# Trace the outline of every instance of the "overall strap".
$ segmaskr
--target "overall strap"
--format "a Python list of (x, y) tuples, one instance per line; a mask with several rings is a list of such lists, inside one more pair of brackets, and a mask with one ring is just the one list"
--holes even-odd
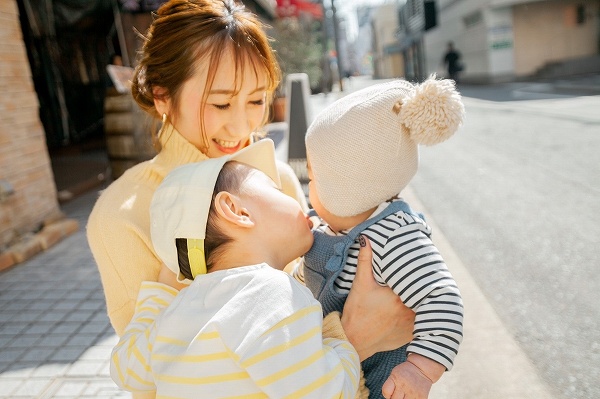
[(415, 212), (405, 201), (401, 200), (395, 200), (389, 204), (386, 208), (374, 217), (370, 218), (356, 226), (348, 232), (347, 237), (351, 243), (356, 239), (361, 232), (369, 227), (374, 224), (380, 221), (386, 217), (398, 212), (401, 211), (411, 215), (416, 216), (424, 220), (424, 216), (420, 213)]
[(333, 311), (341, 311), (348, 293), (337, 291), (334, 286), (335, 281), (343, 270), (347, 260), (349, 247), (354, 243), (357, 236), (365, 229), (384, 218), (401, 211), (416, 216), (417, 214), (403, 200), (396, 200), (390, 204), (378, 214), (351, 229), (347, 235), (331, 236), (319, 230), (313, 231), (314, 241), (310, 249), (304, 256), (304, 276), (306, 285), (321, 304), (325, 315)]
[(411, 215), (424, 219), (421, 213), (414, 212), (404, 200), (395, 200), (377, 215), (361, 223), (350, 230), (347, 235), (343, 236), (342, 240), (333, 246), (333, 256), (327, 264), (326, 268), (335, 272), (334, 277), (337, 277), (341, 272), (348, 256), (348, 250), (360, 233), (372, 225), (393, 214), (402, 211)]

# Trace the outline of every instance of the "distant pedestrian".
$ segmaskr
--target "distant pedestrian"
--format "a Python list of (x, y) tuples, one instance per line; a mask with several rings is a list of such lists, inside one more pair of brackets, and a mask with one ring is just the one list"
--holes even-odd
[(461, 60), (461, 53), (454, 48), (454, 42), (450, 41), (447, 46), (447, 51), (444, 56), (443, 61), (444, 66), (447, 67), (448, 77), (453, 80), (457, 83), (459, 83), (459, 75), (464, 68), (463, 64)]

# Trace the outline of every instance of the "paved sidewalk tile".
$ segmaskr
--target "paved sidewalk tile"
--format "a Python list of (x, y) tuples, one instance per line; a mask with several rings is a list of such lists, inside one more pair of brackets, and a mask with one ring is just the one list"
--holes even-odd
[(117, 340), (108, 321), (100, 279), (85, 237), (85, 223), (98, 192), (92, 191), (64, 205), (63, 210), (69, 218), (79, 219), (80, 230), (54, 246), (23, 263), (0, 273), (0, 399), (130, 398), (130, 394), (117, 388), (109, 376), (109, 358), (111, 350)]

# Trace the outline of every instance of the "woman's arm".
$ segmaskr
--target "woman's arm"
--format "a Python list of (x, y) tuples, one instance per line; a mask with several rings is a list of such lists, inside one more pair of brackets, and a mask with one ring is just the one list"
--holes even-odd
[[(117, 335), (121, 336), (133, 316), (136, 300), (142, 281), (156, 281), (162, 262), (155, 256), (149, 236), (149, 203), (152, 192), (150, 187), (119, 179), (106, 189), (96, 203), (87, 223), (87, 239), (99, 271), (106, 299), (107, 310), (110, 321)], [(126, 185), (135, 186), (135, 190), (126, 189)]]

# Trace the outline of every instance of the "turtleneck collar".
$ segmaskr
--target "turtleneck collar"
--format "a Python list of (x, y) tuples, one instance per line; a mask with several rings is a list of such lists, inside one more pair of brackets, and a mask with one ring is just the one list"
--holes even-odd
[(167, 121), (161, 129), (159, 139), (162, 148), (153, 161), (157, 167), (161, 169), (166, 174), (170, 172), (175, 167), (190, 163), (203, 161), (209, 158), (187, 140)]

